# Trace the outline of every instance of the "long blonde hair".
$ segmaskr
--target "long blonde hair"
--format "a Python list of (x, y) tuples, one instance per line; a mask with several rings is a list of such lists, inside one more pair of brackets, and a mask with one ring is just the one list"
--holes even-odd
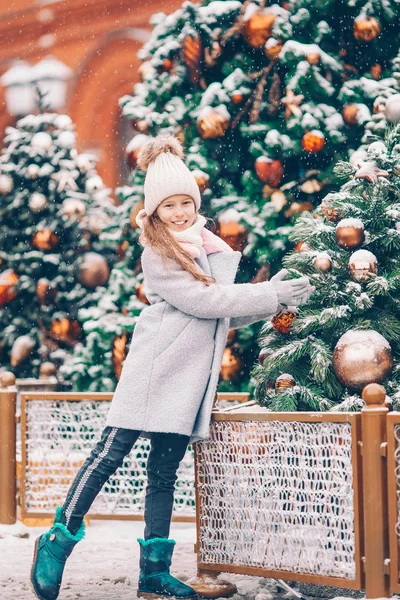
[(148, 244), (158, 251), (165, 258), (176, 262), (185, 270), (192, 274), (198, 280), (204, 283), (208, 286), (216, 282), (215, 278), (211, 275), (209, 275), (199, 272), (194, 261), (184, 250), (170, 232), (167, 226), (158, 216), (155, 212), (151, 215), (143, 218), (143, 227), (142, 232), (139, 238), (140, 243), (144, 246)]

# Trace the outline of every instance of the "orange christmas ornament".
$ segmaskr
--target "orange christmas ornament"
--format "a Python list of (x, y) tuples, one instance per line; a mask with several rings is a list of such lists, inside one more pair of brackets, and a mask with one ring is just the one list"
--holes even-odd
[(271, 8), (258, 9), (260, 8), (254, 6), (253, 11), (248, 11), (247, 16), (243, 21), (242, 35), (246, 42), (253, 48), (259, 49), (263, 47), (272, 34), (272, 30), (275, 20), (275, 14)]
[(284, 168), (282, 162), (278, 160), (273, 160), (269, 158), (264, 156), (259, 156), (256, 160), (254, 164), (256, 174), (260, 180), (264, 183), (268, 184), (274, 188), (278, 186), (283, 176)]
[(290, 388), (294, 387), (296, 384), (295, 380), (291, 374), (285, 373), (283, 374), (282, 374), (276, 379), (275, 388), (276, 393), (281, 393)]
[(57, 294), (57, 290), (49, 280), (45, 278), (42, 278), (38, 280), (36, 288), (36, 293), (39, 300), (40, 305), (43, 306), (51, 304), (54, 300)]
[(44, 228), (43, 230), (39, 231), (33, 236), (32, 241), (32, 245), (38, 249), (44, 251), (51, 251), (58, 247), (60, 241), (58, 236), (49, 228)]
[(368, 43), (376, 39), (379, 34), (381, 30), (379, 22), (376, 18), (363, 15), (358, 16), (354, 22), (353, 33), (356, 40)]
[(0, 274), (0, 307), (6, 304), (12, 300), (17, 296), (16, 287), (19, 278), (15, 271), (8, 269)]
[(122, 371), (123, 363), (126, 358), (127, 352), (127, 335), (125, 331), (122, 335), (115, 337), (113, 342), (112, 349), (112, 359), (113, 369), (116, 376), (119, 381), (119, 379)]
[(377, 80), (377, 81), (381, 79), (382, 73), (382, 69), (381, 65), (377, 64), (371, 67), (371, 74), (373, 78), (373, 79)]
[(200, 112), (197, 119), (197, 129), (202, 139), (212, 139), (220, 137), (224, 135), (230, 124), (230, 115), (224, 106), (221, 105), (215, 108), (206, 105)]
[(81, 328), (78, 322), (67, 318), (60, 319), (56, 319), (52, 322), (51, 327), (51, 335), (57, 340), (68, 344), (72, 344), (76, 343), (79, 339), (81, 335)]
[(344, 249), (355, 249), (362, 245), (365, 239), (364, 225), (360, 219), (352, 218), (343, 219), (337, 224), (335, 236), (337, 244)]
[(277, 59), (282, 49), (283, 45), (283, 41), (281, 40), (277, 40), (274, 38), (269, 38), (266, 43), (265, 46), (265, 54), (269, 60), (272, 60)]
[(190, 81), (193, 85), (197, 85), (202, 72), (203, 58), (203, 45), (200, 36), (197, 32), (193, 31), (185, 36), (182, 47), (181, 53), (182, 59), (187, 68)]
[(231, 208), (221, 213), (218, 217), (218, 235), (234, 250), (242, 250), (247, 237), (247, 232), (243, 225), (239, 222), (241, 217), (240, 213), (235, 209)]
[(117, 254), (120, 260), (122, 260), (124, 257), (129, 246), (129, 242), (126, 240), (125, 240), (118, 246), (117, 253)]
[(305, 151), (311, 154), (317, 153), (321, 151), (325, 144), (325, 136), (321, 131), (317, 130), (313, 130), (308, 132), (303, 136), (302, 141), (302, 146)]
[(355, 103), (349, 103), (344, 106), (342, 110), (342, 116), (345, 123), (350, 126), (353, 126), (358, 124), (358, 119), (357, 119), (359, 111), (359, 106)]
[(203, 171), (199, 169), (195, 169), (191, 172), (195, 178), (197, 184), (201, 193), (205, 191), (209, 186), (210, 178), (208, 174)]
[(320, 60), (320, 55), (316, 52), (311, 53), (307, 54), (306, 58), (307, 62), (311, 65), (316, 65), (318, 64)]
[(231, 97), (232, 102), (237, 105), (240, 104), (242, 104), (244, 100), (244, 96), (242, 92), (240, 90), (236, 90), (232, 92)]
[(221, 379), (225, 381), (229, 381), (233, 379), (238, 377), (242, 364), (241, 358), (237, 357), (231, 348), (225, 348), (222, 360), (220, 374)]
[(277, 314), (273, 317), (271, 322), (274, 330), (282, 334), (289, 334), (291, 330), (294, 321), (298, 314), (292, 310), (286, 309)]

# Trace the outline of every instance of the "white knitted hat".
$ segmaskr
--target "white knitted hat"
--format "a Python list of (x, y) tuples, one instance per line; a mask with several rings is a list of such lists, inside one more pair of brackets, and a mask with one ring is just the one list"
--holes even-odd
[(144, 211), (140, 211), (140, 217), (152, 215), (162, 201), (170, 196), (177, 194), (186, 194), (193, 198), (197, 212), (201, 204), (201, 198), (199, 188), (194, 176), (183, 161), (183, 149), (178, 139), (171, 135), (160, 135), (154, 138), (150, 138), (142, 148), (139, 153), (137, 162), (140, 168), (147, 171), (144, 186)]

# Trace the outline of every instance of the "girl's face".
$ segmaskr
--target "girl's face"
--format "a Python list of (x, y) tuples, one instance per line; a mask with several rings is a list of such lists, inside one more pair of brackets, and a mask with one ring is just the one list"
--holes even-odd
[(189, 196), (184, 194), (182, 195), (173, 195), (163, 200), (158, 207), (156, 213), (162, 222), (163, 222), (173, 231), (183, 231), (192, 226), (195, 221), (196, 215), (195, 205), (193, 199)]

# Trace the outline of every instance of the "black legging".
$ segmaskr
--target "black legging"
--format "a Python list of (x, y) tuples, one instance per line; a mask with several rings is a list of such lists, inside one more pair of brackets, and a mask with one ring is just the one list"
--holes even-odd
[[(95, 446), (76, 476), (69, 490), (62, 509), (63, 516), (62, 521), (71, 533), (75, 534), (78, 530), (84, 517), (103, 486), (112, 474), (122, 465), (124, 457), (129, 453), (140, 435), (139, 431), (119, 428), (107, 427), (103, 430), (101, 439)], [(189, 442), (189, 436), (171, 433), (152, 433), (151, 448), (147, 464), (147, 481), (144, 518), (145, 522), (144, 539), (168, 538), (173, 507), (173, 498), (177, 472), (180, 462), (184, 456)]]

